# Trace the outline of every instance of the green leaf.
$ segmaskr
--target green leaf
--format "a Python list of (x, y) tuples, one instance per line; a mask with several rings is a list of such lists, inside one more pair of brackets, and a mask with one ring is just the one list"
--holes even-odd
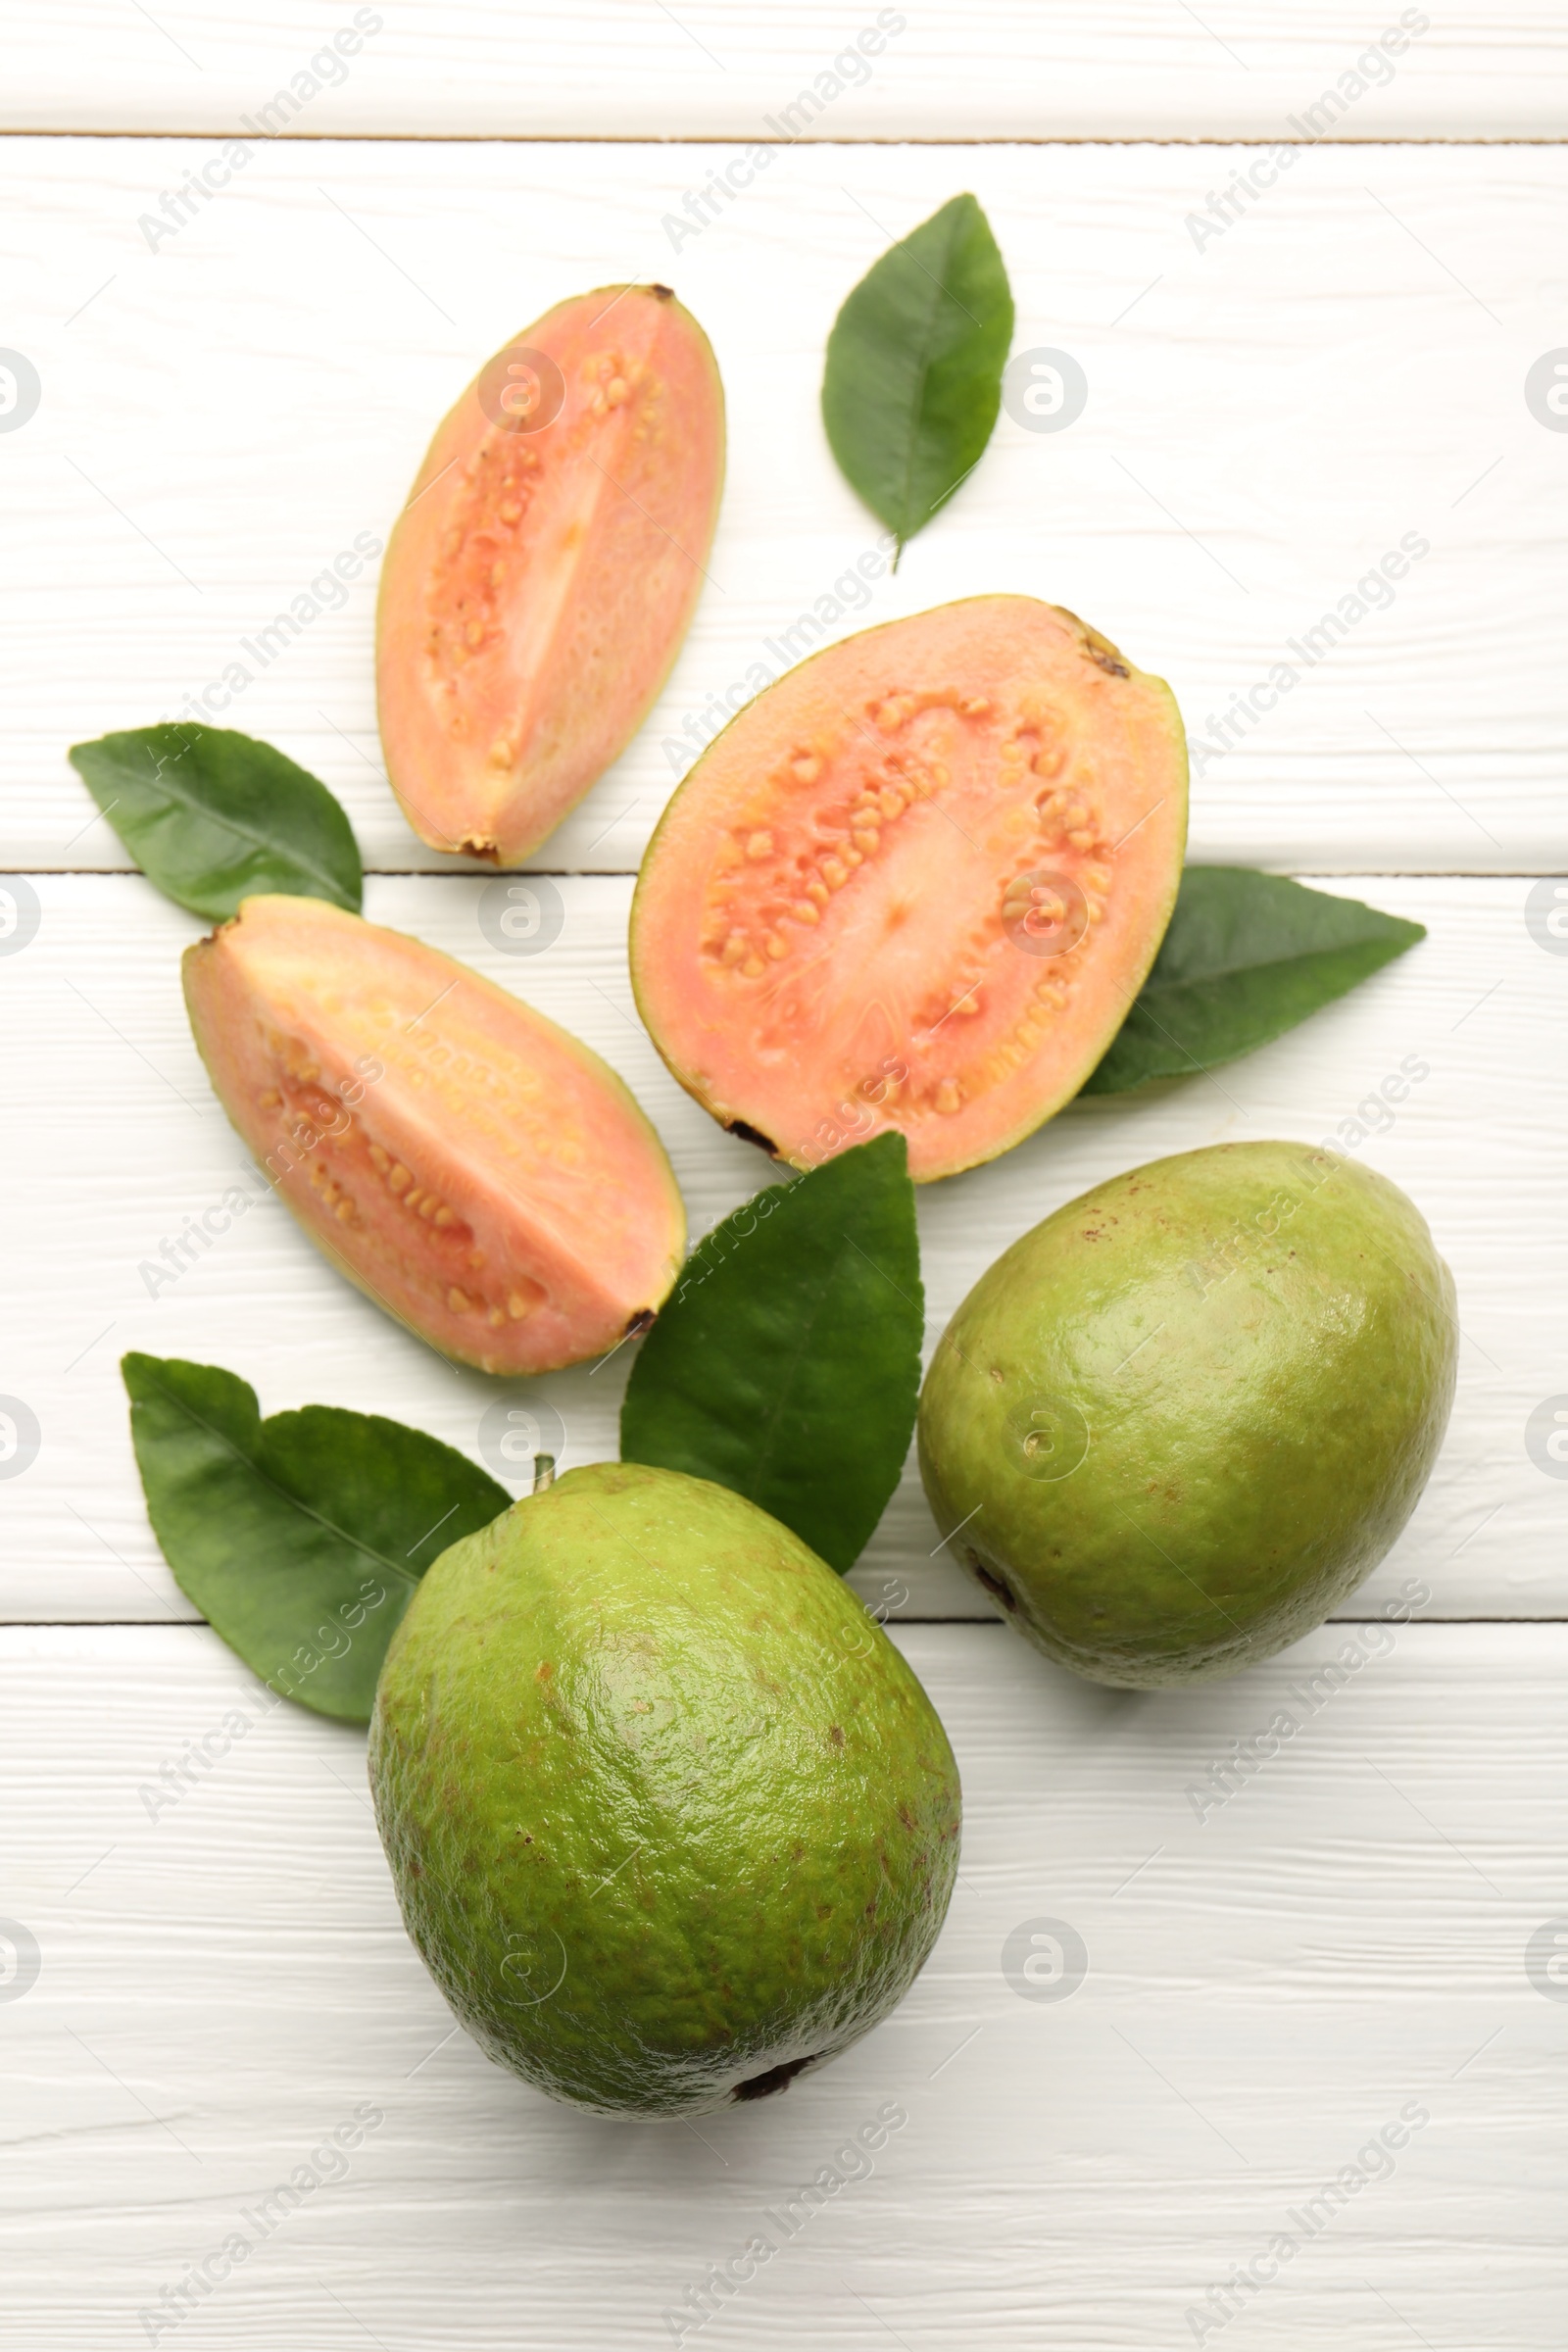
[(693, 1252), (674, 1297), (661, 1311), (632, 1370), (621, 1415), (621, 1458), (676, 1469), (734, 1489), (785, 1523), (841, 1574), (854, 1565), (898, 1483), (912, 1430), (919, 1385), (923, 1304), (913, 1196), (903, 1134), (887, 1134), (760, 1195), (717, 1226)]
[(853, 488), (898, 537), (899, 552), (954, 493), (984, 452), (996, 420), (1013, 322), (1013, 305), (1005, 270), (985, 215), (972, 194), (953, 198), (877, 262), (844, 302), (828, 341), (822, 395), (824, 425), (836, 460)]
[(1425, 927), (1349, 900), (1312, 890), (1288, 879), (1240, 868), (1197, 866), (1185, 870), (1172, 919), (1151, 973), (1105, 1055), (1082, 1089), (1083, 1094), (1121, 1093), (1154, 1078), (1181, 1075), (1219, 1066), (1278, 1037), (1425, 938)]
[(128, 1352), (121, 1365), (131, 1404), (132, 1437), (152, 1526), (176, 1581), (222, 1638), (270, 1687), (321, 1714), (357, 1723), (368, 1720), (381, 1659), (421, 1574), (450, 1544), (487, 1525), (513, 1502), (506, 1490), (461, 1453), (427, 1435), (383, 1418), (317, 1405), (261, 1419), (254, 1390), (223, 1369)]
[(322, 783), (272, 747), (237, 732), (181, 722), (112, 734), (72, 748), (69, 756), (101, 809), (153, 882), (180, 905), (205, 918), (226, 919), (249, 895), (275, 893), (319, 898), (358, 913), (362, 903), (362, 867), (357, 844), (344, 810)]

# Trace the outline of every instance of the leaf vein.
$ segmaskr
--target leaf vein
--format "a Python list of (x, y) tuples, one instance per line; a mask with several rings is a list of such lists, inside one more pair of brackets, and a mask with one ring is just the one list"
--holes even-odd
[[(415, 1590), (419, 1580), (404, 1564), (381, 1552), (375, 1545), (350, 1534), (310, 1503), (279, 1483), (252, 1457), (241, 1452), (227, 1434), (190, 1405), (187, 1400), (159, 1382), (155, 1376), (149, 1376), (149, 1384), (185, 1418), (204, 1431), (267, 1487), (297, 1510), (362, 1556), (375, 1561)], [(269, 1421), (258, 1420), (260, 1435), (265, 1439)]]

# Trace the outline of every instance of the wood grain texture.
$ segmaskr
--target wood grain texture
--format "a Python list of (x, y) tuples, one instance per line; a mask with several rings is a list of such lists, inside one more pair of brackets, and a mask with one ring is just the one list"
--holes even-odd
[[(373, 567), (269, 662), (252, 651), (266, 626), (362, 534), (383, 540), (436, 420), (481, 360), (560, 296), (630, 277), (671, 279), (713, 336), (731, 404), (730, 473), (709, 586), (671, 679), (637, 740), (532, 861), (549, 869), (629, 870), (681, 767), (722, 710), (812, 641), (973, 592), (1016, 589), (1068, 605), (1174, 685), (1198, 747), (1194, 855), (1296, 870), (1548, 871), (1568, 864), (1560, 658), (1568, 612), (1558, 540), (1568, 438), (1540, 424), (1524, 402), (1526, 369), (1563, 339), (1568, 159), (1557, 149), (1315, 147), (1200, 251), (1187, 223), (1252, 149), (796, 146), (675, 252), (668, 220), (715, 165), (709, 147), (276, 143), (154, 252), (138, 227), (210, 142), (0, 140), (11, 342), (40, 370), (40, 409), (0, 443), (12, 557), (0, 585), (0, 663), (9, 722), (0, 865), (52, 868), (127, 862), (65, 760), (70, 742), (153, 718), (213, 688), (211, 717), (275, 741), (342, 796), (372, 867), (438, 864), (402, 822), (380, 772), (371, 687)], [(1087, 370), (1089, 406), (1068, 431), (1041, 435), (1004, 413), (985, 460), (892, 577), (835, 592), (877, 530), (833, 466), (816, 409), (825, 336), (844, 294), (886, 244), (965, 185), (978, 193), (998, 231), (1018, 299), (1017, 349), (1065, 348)], [(1382, 605), (1356, 617), (1356, 583), (1403, 540), (1428, 548)], [(158, 39), (127, 10), (118, 39)]]
[[(285, 126), (285, 135), (562, 136), (764, 136), (765, 119), (812, 88), (865, 28), (903, 19), (865, 74), (851, 59), (834, 78), (842, 85), (804, 135), (822, 139), (1006, 137), (1268, 137), (1347, 73), (1387, 28), (1428, 18), (1390, 78), (1373, 63), (1365, 91), (1336, 129), (1341, 137), (1529, 138), (1561, 136), (1567, 69), (1563, 18), (1551, 0), (1477, 0), (1437, 12), (1333, 4), (1284, 9), (1261, 0), (1211, 0), (1200, 13), (1160, 0), (981, 0), (893, 11), (776, 0), (682, 0), (676, 9), (631, 0), (523, 13), (497, 0), (396, 0), (340, 79), (329, 58), (314, 78), (324, 84)], [(164, 1), (152, 11), (102, 0), (66, 0), (44, 11), (8, 0), (2, 12), (9, 65), (0, 125), (28, 129), (232, 130), (311, 64), (332, 32), (368, 12), (289, 0), (265, 11)]]
[[(1567, 1628), (1411, 1626), (1321, 1707), (1302, 1703), (1302, 1667), (1334, 1653), (1335, 1636), (1218, 1689), (1153, 1696), (1097, 1691), (1054, 1670), (997, 1627), (914, 1628), (900, 1640), (949, 1725), (965, 1784), (962, 1875), (943, 1937), (908, 1999), (875, 2034), (781, 2098), (686, 2126), (612, 2124), (555, 2105), (488, 2064), (453, 2022), (403, 1933), (365, 1793), (362, 1739), (281, 1705), (264, 1716), (255, 1688), (204, 1628), (10, 1630), (0, 1636), (0, 1746), (7, 1789), (5, 1913), (38, 1943), (37, 1982), (0, 2006), (6, 2065), (5, 2341), (30, 2352), (129, 2352), (150, 2336), (137, 2317), (238, 2230), (253, 2250), (164, 2340), (216, 2352), (340, 2352), (369, 2340), (391, 2352), (669, 2345), (665, 2311), (760, 2232), (777, 2251), (697, 2337), (705, 2347), (987, 2344), (998, 2352), (1176, 2352), (1207, 2288), (1267, 2248), (1402, 2109), (1426, 2114), (1384, 2177), (1356, 2190), (1222, 2334), (1225, 2345), (1390, 2352), (1404, 2344), (1554, 2352), (1561, 2340), (1559, 2129), (1564, 2010), (1526, 1977), (1529, 1938), (1559, 1912)], [(1083, 1939), (1087, 1973), (1064, 2000), (1022, 1998), (1003, 1967), (1007, 1938), (1062, 1922)], [(331, 2181), (268, 2230), (257, 2206), (365, 2102), (380, 2119)], [(902, 2117), (878, 2154), (788, 2234), (769, 2218), (891, 2102)], [(1280, 1711), (1301, 1716), (1283, 1751), (1201, 1821), (1187, 1791)]]
[[(482, 1416), (501, 1398), (535, 1416), (565, 1465), (612, 1455), (627, 1355), (513, 1387), (450, 1368), (337, 1278), (260, 1183), (204, 1079), (178, 994), (177, 952), (202, 928), (134, 877), (36, 876), (41, 924), (29, 946), (0, 960), (13, 1147), (0, 1165), (0, 1228), (7, 1236), (7, 1308), (0, 1387), (37, 1414), (43, 1447), (26, 1473), (0, 1482), (0, 1616), (50, 1619), (188, 1617), (146, 1527), (116, 1361), (126, 1347), (225, 1364), (255, 1384), (266, 1411), (313, 1400), (388, 1413), (480, 1454)], [(1078, 1103), (1003, 1159), (919, 1195), (929, 1347), (978, 1274), (1020, 1233), (1095, 1181), (1163, 1153), (1249, 1136), (1337, 1137), (1411, 1192), (1455, 1270), (1464, 1339), (1454, 1420), (1435, 1479), (1403, 1539), (1347, 1614), (1376, 1614), (1410, 1576), (1425, 1581), (1428, 1616), (1537, 1616), (1568, 1612), (1567, 1485), (1542, 1473), (1524, 1450), (1525, 1420), (1541, 1400), (1566, 1389), (1561, 1307), (1568, 1276), (1559, 1148), (1568, 1102), (1561, 1049), (1568, 957), (1544, 952), (1525, 926), (1525, 880), (1371, 878), (1333, 885), (1430, 925), (1429, 941), (1277, 1044), (1209, 1077)], [(766, 1160), (720, 1131), (667, 1076), (633, 1009), (624, 959), (629, 878), (562, 880), (563, 930), (553, 947), (531, 957), (498, 953), (479, 927), (482, 880), (372, 879), (366, 912), (465, 957), (582, 1036), (625, 1076), (666, 1139), (696, 1237), (770, 1177)], [(946, 1556), (911, 1468), (855, 1576), (858, 1590), (896, 1616), (989, 1615), (989, 1605)], [(161, 1247), (240, 1184), (254, 1202), (172, 1282), (160, 1270)], [(1364, 1144), (1344, 1127), (1384, 1081), (1411, 1063), (1428, 1071)], [(515, 1489), (525, 1472), (493, 1452), (488, 1466)]]

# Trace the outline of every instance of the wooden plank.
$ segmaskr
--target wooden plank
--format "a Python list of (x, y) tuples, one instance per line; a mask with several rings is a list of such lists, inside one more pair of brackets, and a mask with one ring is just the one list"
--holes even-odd
[[(43, 1446), (26, 1474), (0, 1481), (0, 1615), (51, 1619), (187, 1616), (146, 1529), (116, 1361), (127, 1347), (227, 1364), (255, 1383), (267, 1410), (315, 1399), (386, 1413), (478, 1452), (483, 1416), (503, 1395), (554, 1429), (564, 1465), (612, 1455), (625, 1356), (511, 1389), (451, 1369), (334, 1276), (259, 1182), (208, 1088), (185, 1022), (174, 963), (200, 927), (134, 878), (36, 876), (41, 926), (24, 952), (0, 958), (0, 1014), (10, 1045), (11, 1148), (0, 1170), (0, 1230), (7, 1238), (6, 1344), (0, 1386), (37, 1415)], [(1354, 893), (1430, 925), (1430, 941), (1286, 1039), (1210, 1078), (1077, 1104), (1003, 1159), (920, 1195), (930, 1344), (984, 1266), (1042, 1215), (1113, 1171), (1167, 1152), (1245, 1136), (1337, 1137), (1410, 1190), (1455, 1269), (1465, 1335), (1454, 1422), (1432, 1487), (1394, 1554), (1347, 1613), (1377, 1613), (1411, 1576), (1430, 1590), (1429, 1616), (1568, 1614), (1563, 1484), (1538, 1470), (1523, 1445), (1530, 1410), (1563, 1388), (1559, 1303), (1567, 1271), (1560, 1202), (1565, 1076), (1559, 1045), (1568, 960), (1544, 951), (1526, 926), (1524, 880), (1369, 878)], [(466, 958), (587, 1039), (632, 1085), (667, 1141), (697, 1235), (766, 1179), (766, 1162), (719, 1130), (665, 1073), (632, 1007), (625, 964), (626, 877), (564, 879), (561, 936), (531, 958), (501, 955), (478, 927), (484, 881), (373, 879), (366, 911)], [(944, 1553), (911, 1469), (856, 1576), (867, 1599), (906, 1617), (989, 1610)], [(239, 1184), (255, 1203), (174, 1279), (161, 1267), (162, 1246)], [(1400, 1066), (1426, 1070), (1379, 1133), (1355, 1144), (1356, 1109)], [(492, 1467), (516, 1488), (524, 1470), (492, 1453)]]
[[(321, 8), (291, 0), (265, 11), (185, 4), (131, 11), (109, 0), (68, 0), (46, 11), (11, 11), (3, 124), (10, 128), (236, 131), (281, 92), (286, 103), (262, 123), (289, 135), (702, 136), (741, 139), (777, 135), (826, 139), (1276, 137), (1328, 92), (1347, 102), (1323, 115), (1337, 138), (1554, 138), (1562, 134), (1564, 23), (1550, 0), (1373, 12), (1345, 3), (1283, 11), (1260, 0), (1213, 0), (1200, 13), (1146, 0), (1057, 0), (1048, 9), (1015, 0), (849, 12), (814, 1), (757, 0), (742, 12), (717, 0), (684, 0), (677, 11), (610, 0), (524, 18), (496, 0), (400, 0), (397, 8)], [(342, 62), (331, 54), (330, 35), (375, 26)]]
[[(126, 863), (64, 759), (69, 743), (211, 698), (210, 716), (278, 742), (340, 792), (374, 867), (434, 865), (396, 811), (379, 771), (371, 689), (372, 576), (310, 593), (339, 552), (384, 539), (434, 420), (482, 358), (562, 294), (630, 276), (671, 278), (713, 334), (731, 400), (730, 484), (698, 620), (650, 723), (534, 861), (550, 869), (631, 868), (677, 773), (722, 709), (824, 636), (973, 592), (1016, 589), (1069, 605), (1173, 682), (1199, 747), (1194, 854), (1295, 870), (1556, 870), (1568, 865), (1559, 651), (1568, 623), (1556, 527), (1565, 441), (1526, 408), (1525, 370), (1562, 341), (1564, 156), (1554, 149), (1315, 147), (1220, 234), (1191, 227), (1253, 149), (796, 146), (698, 234), (681, 212), (717, 151), (689, 146), (278, 143), (152, 252), (137, 224), (210, 149), (187, 141), (0, 140), (0, 202), (12, 226), (8, 337), (39, 369), (42, 404), (3, 444), (12, 555), (0, 592), (10, 728), (0, 864), (48, 868)], [(1018, 295), (1017, 349), (1065, 348), (1087, 370), (1089, 406), (1068, 431), (1043, 435), (1004, 413), (983, 465), (889, 578), (855, 579), (877, 528), (834, 469), (816, 413), (823, 343), (839, 301), (886, 241), (969, 185), (996, 222)], [(273, 615), (340, 598), (276, 654), (256, 650)], [(1374, 566), (1400, 547), (1423, 549), (1395, 587)], [(126, 11), (120, 41), (158, 36)]]
[[(942, 1940), (902, 2009), (838, 2063), (775, 2100), (683, 2125), (614, 2125), (553, 2104), (488, 2064), (453, 2022), (403, 1934), (364, 1790), (362, 1739), (282, 1705), (263, 1717), (255, 1688), (204, 1629), (11, 1630), (0, 1636), (0, 1740), (7, 1784), (5, 1914), (37, 1941), (37, 1980), (4, 2007), (10, 2192), (0, 2224), (11, 2335), (30, 2352), (114, 2352), (154, 2339), (249, 2352), (288, 2345), (558, 2352), (671, 2342), (663, 2313), (760, 2231), (775, 2251), (700, 2333), (705, 2348), (790, 2341), (857, 2352), (873, 2343), (1164, 2352), (1193, 2340), (1207, 2291), (1289, 2234), (1297, 2251), (1260, 2289), (1236, 2290), (1233, 2341), (1280, 2352), (1320, 2341), (1384, 2352), (1409, 2341), (1555, 2352), (1561, 2336), (1554, 2167), (1561, 2113), (1562, 1987), (1525, 1958), (1534, 1935), (1559, 1914), (1567, 1628), (1416, 1626), (1315, 1708), (1282, 1664), (1210, 1689), (1134, 1698), (1073, 1683), (997, 1628), (915, 1628), (901, 1639), (953, 1734), (966, 1788), (962, 1876)], [(1083, 1939), (1085, 1974), (1066, 1999), (1020, 1998), (1017, 1951), (1048, 1922)], [(1201, 1821), (1188, 1791), (1282, 1710), (1301, 1718), (1281, 1751)], [(270, 2228), (257, 2206), (358, 2112), (371, 2126), (336, 2175)], [(250, 2248), (174, 2331), (138, 2321), (238, 2231)], [(826, 2165), (846, 2182), (788, 2233), (765, 2219)], [(217, 1730), (216, 1761), (163, 1806), (161, 1776)], [(895, 2120), (870, 2167), (839, 2152), (880, 2113)], [(1403, 2113), (1408, 2133), (1388, 2167), (1367, 2149)]]

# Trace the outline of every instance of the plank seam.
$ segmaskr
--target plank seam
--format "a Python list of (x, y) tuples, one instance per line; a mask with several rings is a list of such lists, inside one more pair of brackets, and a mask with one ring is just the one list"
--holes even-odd
[[(751, 126), (731, 132), (654, 133), (540, 132), (523, 134), (396, 131), (283, 132), (270, 138), (270, 145), (306, 147), (347, 144), (369, 146), (414, 144), (516, 147), (589, 144), (610, 147), (735, 146), (750, 143), (756, 134)], [(801, 137), (788, 145), (830, 148), (1012, 148), (1027, 150), (1054, 148), (1266, 148), (1304, 142), (1281, 140), (1277, 135), (1112, 136), (910, 136)], [(1523, 148), (1557, 149), (1568, 145), (1568, 137), (1480, 133), (1465, 135), (1418, 134), (1315, 139), (1309, 146), (1353, 149), (1422, 147), (1467, 149)], [(0, 127), (0, 139), (165, 140), (197, 142), (237, 136), (231, 126), (208, 128), (100, 129)]]

